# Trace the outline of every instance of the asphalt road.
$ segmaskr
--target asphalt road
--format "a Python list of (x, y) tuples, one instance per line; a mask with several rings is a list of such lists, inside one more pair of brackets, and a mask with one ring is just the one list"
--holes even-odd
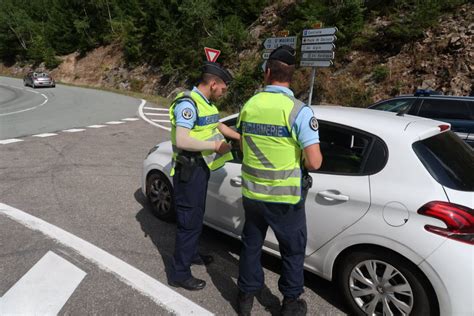
[(126, 96), (103, 91), (67, 86), (58, 84), (55, 88), (41, 88), (33, 89), (29, 87), (23, 87), (23, 80), (4, 77), (0, 77), (0, 140), (42, 133), (54, 132), (67, 129), (102, 123), (109, 121), (118, 120), (132, 116), (135, 116), (140, 100)]
[[(167, 284), (166, 270), (169, 266), (174, 246), (175, 225), (158, 220), (151, 213), (149, 205), (140, 190), (140, 183), (142, 163), (148, 150), (157, 143), (169, 139), (169, 132), (158, 128), (140, 120), (70, 133), (64, 132), (54, 136), (42, 138), (25, 136), (22, 142), (0, 145), (0, 203), (23, 211), (61, 229), (102, 250), (159, 282)], [(4, 297), (29, 269), (50, 252), (69, 262), (84, 272), (85, 276), (61, 309), (60, 314), (167, 314), (168, 306), (161, 306), (154, 300), (124, 281), (120, 276), (61, 242), (11, 219), (3, 214), (0, 207), (0, 296)], [(203, 232), (200, 246), (202, 251), (215, 256), (215, 262), (207, 267), (193, 265), (193, 275), (207, 281), (208, 285), (203, 291), (191, 292), (181, 289), (171, 288), (191, 301), (212, 313), (223, 315), (236, 315), (237, 278), (240, 242), (207, 227)], [(346, 310), (341, 301), (341, 295), (333, 284), (307, 272), (304, 297), (308, 303), (308, 315), (343, 315)], [(280, 260), (264, 254), (263, 262), (267, 286), (255, 302), (253, 311), (255, 315), (278, 315), (281, 299), (277, 284), (279, 275)], [(72, 128), (105, 121), (99, 120), (94, 122), (77, 123), (60, 128)], [(137, 110), (139, 100), (132, 99), (133, 109), (134, 114)], [(4, 96), (1, 103), (14, 95)], [(93, 112), (84, 117), (96, 117)], [(118, 114), (115, 119), (124, 118)]]

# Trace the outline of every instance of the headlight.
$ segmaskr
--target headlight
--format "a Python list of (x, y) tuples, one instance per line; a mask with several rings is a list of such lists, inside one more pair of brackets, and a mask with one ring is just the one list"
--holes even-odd
[(147, 157), (154, 152), (159, 148), (159, 145), (156, 145), (150, 149), (147, 155)]

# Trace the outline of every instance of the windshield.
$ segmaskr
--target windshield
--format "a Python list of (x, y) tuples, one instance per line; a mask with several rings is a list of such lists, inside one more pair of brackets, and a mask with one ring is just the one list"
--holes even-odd
[(464, 191), (474, 191), (474, 151), (455, 134), (451, 130), (412, 144), (413, 148), (418, 157), (434, 179), (444, 186), (455, 190)]
[(410, 99), (395, 99), (384, 102), (372, 106), (369, 108), (373, 109), (392, 112), (398, 112), (404, 110), (405, 110), (412, 105), (415, 100), (416, 99), (412, 98)]

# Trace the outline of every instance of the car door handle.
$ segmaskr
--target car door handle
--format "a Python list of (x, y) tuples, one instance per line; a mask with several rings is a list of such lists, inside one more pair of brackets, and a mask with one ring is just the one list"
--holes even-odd
[(326, 198), (339, 201), (349, 201), (349, 196), (336, 193), (329, 191), (321, 191), (317, 193), (317, 194), (325, 198)]
[(236, 176), (238, 177), (235, 177), (230, 180), (231, 184), (235, 185), (236, 186), (242, 186), (242, 177), (240, 176)]

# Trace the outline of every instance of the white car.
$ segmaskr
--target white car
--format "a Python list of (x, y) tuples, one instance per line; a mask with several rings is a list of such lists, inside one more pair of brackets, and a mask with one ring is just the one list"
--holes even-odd
[[(306, 201), (306, 212), (308, 229), (305, 268), (326, 279), (338, 282), (348, 305), (356, 315), (474, 315), (474, 151), (452, 132), (446, 123), (408, 115), (399, 116), (393, 113), (335, 106), (318, 106), (312, 108), (319, 121), (321, 145), (324, 161), (320, 171), (312, 172), (313, 184)], [(239, 239), (244, 221), (244, 213), (241, 201), (241, 153), (236, 149), (234, 153), (235, 159), (210, 175), (204, 224)], [(155, 215), (162, 219), (174, 218), (173, 190), (169, 174), (172, 151), (170, 141), (153, 147), (144, 163), (142, 191), (148, 197)], [(278, 256), (278, 242), (270, 229), (266, 238), (264, 250)], [(229, 126), (235, 126), (237, 114), (221, 120)]]

